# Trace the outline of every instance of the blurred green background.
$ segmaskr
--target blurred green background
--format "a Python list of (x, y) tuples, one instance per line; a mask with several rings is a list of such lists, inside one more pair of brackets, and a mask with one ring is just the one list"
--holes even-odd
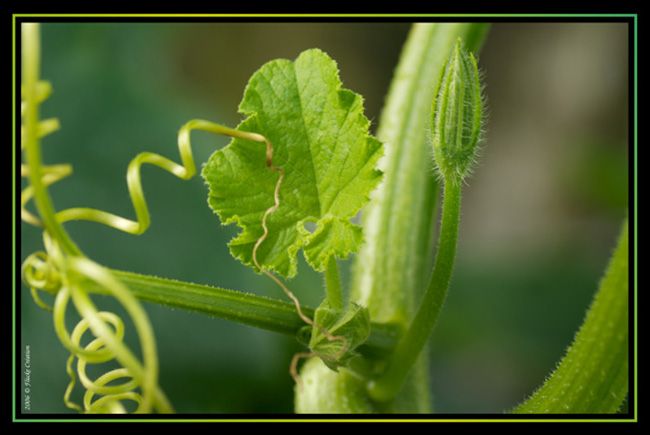
[[(499, 413), (515, 405), (543, 381), (565, 350), (582, 320), (613, 247), (621, 221), (627, 212), (628, 49), (627, 25), (612, 23), (589, 24), (501, 23), (494, 24), (480, 57), (490, 108), (487, 138), (479, 164), (465, 192), (457, 265), (447, 303), (432, 340), (432, 388), (437, 413)], [(46, 163), (72, 163), (74, 175), (50, 189), (57, 209), (86, 205), (133, 217), (124, 177), (128, 162), (140, 151), (153, 151), (177, 160), (176, 136), (179, 126), (193, 118), (203, 118), (234, 126), (241, 119), (236, 110), (248, 77), (266, 61), (279, 57), (294, 58), (305, 48), (320, 47), (338, 61), (344, 86), (363, 94), (374, 131), (399, 52), (410, 26), (405, 23), (314, 23), (74, 24), (52, 23), (42, 26), (42, 76), (53, 83), (54, 95), (42, 106), (43, 116), (58, 116), (63, 128), (42, 143)], [(293, 384), (288, 373), (289, 360), (298, 347), (294, 339), (200, 315), (146, 304), (155, 331), (161, 368), (160, 382), (178, 412), (215, 413), (291, 413)], [(137, 238), (93, 223), (72, 223), (65, 226), (90, 258), (110, 267), (283, 297), (273, 283), (231, 259), (225, 244), (237, 233), (234, 227), (222, 227), (207, 206), (207, 190), (199, 176), (186, 183), (156, 168), (145, 167), (142, 180), (153, 217), (149, 232)], [(22, 345), (30, 345), (32, 364), (32, 412), (68, 412), (61, 399), (68, 380), (65, 370), (66, 353), (54, 334), (51, 315), (35, 306), (25, 287), (21, 288)], [(290, 286), (306, 304), (318, 304), (322, 279), (302, 264)], [(196, 161), (203, 162), (228, 140), (198, 133), (194, 136)], [(40, 231), (21, 224), (21, 260), (41, 246)], [(112, 300), (96, 298), (102, 307), (113, 308)]]

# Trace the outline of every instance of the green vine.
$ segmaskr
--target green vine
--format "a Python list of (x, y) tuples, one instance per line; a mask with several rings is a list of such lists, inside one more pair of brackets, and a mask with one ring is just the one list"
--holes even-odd
[(377, 401), (390, 401), (396, 396), (431, 334), (445, 299), (453, 270), (460, 217), (462, 184), (476, 155), (484, 118), (483, 100), (477, 64), (472, 54), (465, 51), (459, 38), (446, 63), (433, 107), (433, 143), (435, 162), (444, 185), (441, 226), (435, 262), (430, 282), (414, 318), (406, 332), (399, 342), (385, 372), (370, 384), (370, 394)]
[[(130, 291), (106, 269), (86, 258), (62, 227), (63, 223), (75, 220), (93, 221), (132, 234), (141, 234), (150, 226), (150, 217), (141, 183), (140, 170), (143, 164), (155, 165), (182, 179), (190, 179), (197, 173), (191, 149), (190, 134), (195, 129), (266, 143), (268, 159), (272, 154), (270, 145), (262, 135), (240, 131), (202, 120), (192, 120), (179, 130), (178, 143), (182, 165), (154, 153), (140, 153), (130, 163), (127, 172), (128, 189), (135, 210), (136, 220), (130, 220), (104, 211), (87, 208), (73, 208), (55, 212), (46, 187), (72, 173), (69, 165), (42, 166), (40, 154), (40, 138), (56, 130), (59, 123), (55, 120), (39, 121), (38, 107), (51, 92), (51, 84), (38, 80), (40, 56), (38, 24), (23, 24), (23, 114), (22, 141), (26, 154), (27, 164), (21, 166), (21, 174), (29, 178), (31, 184), (21, 194), (21, 214), (28, 223), (45, 226), (44, 239), (45, 251), (29, 256), (23, 264), (23, 276), (39, 306), (49, 308), (38, 295), (38, 291), (46, 291), (55, 294), (54, 323), (58, 337), (71, 354), (67, 364), (67, 372), (72, 377), (63, 399), (69, 408), (90, 413), (127, 411), (121, 401), (129, 400), (137, 403), (136, 412), (145, 413), (155, 409), (161, 412), (171, 412), (172, 408), (164, 394), (157, 385), (158, 364), (152, 328), (144, 311)], [(124, 327), (120, 318), (112, 313), (97, 311), (86, 290), (80, 285), (82, 281), (90, 281), (118, 300), (133, 320), (143, 351), (143, 364), (139, 361), (123, 343)], [(111, 370), (92, 382), (85, 373), (86, 363), (100, 364), (116, 359), (124, 368)], [(77, 378), (72, 367), (75, 357), (77, 361), (77, 373), (86, 391), (82, 407), (73, 402), (70, 397)], [(71, 334), (65, 329), (65, 314), (70, 299), (82, 318)], [(83, 335), (89, 329), (96, 338), (84, 347), (80, 345)], [(40, 219), (26, 210), (26, 205), (33, 197)], [(128, 380), (117, 386), (107, 384), (121, 378)], [(138, 387), (141, 393), (133, 392)], [(104, 396), (93, 400), (96, 395)]]
[(628, 336), (629, 314), (628, 297), (629, 269), (628, 264), (629, 248), (628, 225), (626, 220), (623, 224), (615, 251), (584, 321), (567, 352), (555, 370), (539, 389), (523, 403), (512, 411), (517, 414), (578, 413), (615, 413), (619, 411), (628, 393), (629, 345)]
[[(37, 305), (52, 312), (56, 337), (70, 353), (65, 369), (70, 378), (63, 400), (69, 408), (83, 413), (174, 412), (159, 384), (159, 366), (154, 333), (141, 301), (185, 309), (292, 336), (309, 349), (294, 356), (289, 369), (296, 381), (295, 411), (302, 413), (432, 412), (426, 345), (437, 321), (452, 280), (460, 218), (462, 188), (474, 162), (483, 129), (485, 106), (475, 53), (479, 51), (489, 28), (486, 24), (427, 24), (415, 24), (403, 51), (388, 97), (376, 139), (370, 134), (361, 96), (342, 87), (336, 62), (319, 49), (306, 50), (293, 61), (279, 59), (266, 63), (251, 77), (239, 110), (247, 118), (235, 129), (204, 120), (191, 120), (177, 133), (180, 164), (153, 152), (141, 152), (129, 164), (126, 178), (135, 220), (97, 209), (79, 207), (57, 211), (47, 189), (73, 172), (68, 164), (44, 165), (39, 142), (60, 127), (57, 119), (39, 119), (39, 109), (52, 92), (52, 85), (40, 79), (39, 24), (23, 24), (21, 145), (25, 155), (20, 174), (30, 181), (20, 196), (22, 221), (43, 229), (44, 250), (28, 255), (21, 272)], [(62, 225), (72, 221), (92, 221), (138, 236), (150, 227), (151, 218), (142, 186), (141, 167), (148, 163), (186, 181), (197, 174), (189, 135), (196, 129), (233, 138), (230, 144), (214, 153), (201, 172), (209, 188), (209, 204), (224, 224), (236, 223), (242, 231), (229, 244), (232, 256), (273, 280), (293, 302), (288, 302), (237, 291), (105, 268), (85, 256)], [(556, 370), (514, 413), (617, 413), (628, 393), (628, 233), (625, 221), (615, 253), (582, 326)], [(310, 267), (324, 274), (324, 296), (318, 308), (303, 306), (280, 278), (296, 274), (296, 255), (301, 249)], [(125, 345), (126, 323), (120, 315), (97, 308), (91, 296), (107, 296), (118, 302), (133, 325), (140, 353)], [(337, 262), (358, 251), (348, 300)], [(116, 366), (91, 380), (88, 365)], [(82, 319), (69, 331), (65, 319), (73, 309)], [(441, 221), (436, 245), (434, 233), (441, 195)], [(351, 220), (363, 208), (363, 227)], [(73, 398), (79, 384), (84, 390), (81, 402)], [(45, 293), (54, 297), (52, 307), (41, 297)], [(437, 173), (431, 172), (431, 144)], [(26, 209), (32, 201), (37, 212)], [(298, 361), (308, 359), (299, 370)]]
[[(39, 29), (37, 24), (23, 24), (22, 31), (24, 44), (23, 57), (23, 112), (22, 143), (26, 153), (27, 164), (21, 167), (21, 173), (29, 177), (30, 186), (21, 199), (23, 206), (32, 195), (41, 219), (31, 219), (32, 223), (41, 224), (46, 228), (43, 234), (45, 251), (28, 257), (23, 266), (23, 277), (36, 296), (38, 289), (56, 293), (54, 308), (54, 327), (61, 342), (71, 353), (66, 368), (71, 380), (64, 397), (65, 404), (72, 409), (89, 413), (110, 412), (127, 412), (123, 401), (136, 402), (136, 412), (147, 413), (154, 409), (160, 412), (171, 412), (172, 408), (164, 394), (158, 386), (158, 363), (153, 333), (146, 314), (131, 293), (104, 268), (84, 257), (63, 228), (54, 211), (54, 207), (47, 191), (47, 186), (64, 177), (70, 171), (67, 166), (44, 167), (41, 162), (40, 149), (40, 138), (55, 130), (58, 124), (55, 120), (40, 121), (38, 107), (47, 97), (51, 89), (50, 85), (39, 80)], [(112, 313), (98, 311), (80, 284), (80, 277), (94, 281), (123, 306), (132, 319), (143, 350), (143, 361), (139, 361), (123, 343), (124, 326), (120, 318)], [(94, 380), (88, 378), (85, 365), (103, 363), (116, 359), (121, 368), (110, 370)], [(77, 358), (77, 373), (86, 391), (82, 407), (69, 399), (76, 380), (72, 365)], [(65, 328), (65, 314), (70, 299), (82, 319), (70, 334)], [(96, 337), (86, 345), (80, 345), (87, 329)], [(125, 380), (116, 386), (114, 380)], [(38, 298), (39, 305), (45, 304)]]

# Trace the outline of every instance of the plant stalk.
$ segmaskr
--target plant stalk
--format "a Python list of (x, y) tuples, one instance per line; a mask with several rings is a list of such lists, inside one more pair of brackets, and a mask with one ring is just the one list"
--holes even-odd
[[(383, 162), (384, 180), (373, 196), (363, 215), (365, 243), (359, 254), (355, 265), (351, 293), (351, 300), (368, 307), (372, 320), (380, 322), (395, 322), (406, 330), (415, 313), (416, 305), (426, 287), (433, 260), (436, 210), (438, 206), (439, 188), (433, 172), (431, 144), (427, 135), (430, 129), (432, 101), (449, 54), (460, 36), (468, 49), (478, 53), (490, 26), (485, 23), (422, 23), (414, 25), (402, 53), (381, 118), (377, 137), (386, 144), (386, 155)], [(404, 387), (387, 410), (395, 412), (431, 412), (429, 370), (426, 348), (419, 356)]]
[(51, 198), (43, 181), (42, 163), (39, 136), (39, 114), (37, 98), (37, 88), (40, 72), (40, 38), (39, 25), (35, 23), (23, 23), (21, 29), (23, 49), (23, 60), (22, 64), (23, 74), (22, 79), (24, 94), (25, 110), (23, 120), (25, 132), (23, 147), (26, 155), (26, 161), (29, 173), (29, 182), (32, 187), (34, 202), (47, 232), (60, 243), (64, 251), (72, 255), (81, 255), (81, 251), (72, 240), (61, 224), (56, 220), (54, 208)]
[(343, 296), (338, 265), (335, 257), (331, 256), (328, 262), (325, 273), (326, 293), (329, 304), (332, 308), (342, 310), (344, 306)]
[[(140, 274), (111, 269), (112, 275), (129, 288), (134, 297), (140, 300), (174, 308), (196, 311), (216, 317), (271, 331), (294, 336), (305, 325), (296, 312), (294, 304), (254, 294)], [(388, 324), (372, 323), (370, 338), (358, 349), (363, 355), (374, 358), (387, 355), (397, 343), (398, 328)], [(106, 290), (92, 280), (85, 280), (82, 285), (89, 292), (100, 294), (107, 294)], [(305, 315), (313, 318), (314, 308), (302, 306)]]
[(410, 371), (426, 344), (433, 330), (446, 297), (453, 269), (457, 243), (461, 204), (461, 182), (445, 182), (442, 211), (442, 218), (438, 245), (435, 263), (429, 285), (420, 304), (419, 308), (408, 330), (400, 340), (396, 348), (385, 372), (379, 379), (370, 383), (369, 390), (371, 396), (375, 401), (386, 402), (392, 400), (402, 387)]
[(573, 342), (553, 373), (535, 393), (512, 412), (517, 414), (564, 413), (590, 414), (618, 412), (628, 392), (628, 376), (630, 352), (628, 335), (629, 321), (628, 291), (629, 285), (629, 249), (628, 224), (626, 219), (620, 234), (618, 244), (585, 319)]

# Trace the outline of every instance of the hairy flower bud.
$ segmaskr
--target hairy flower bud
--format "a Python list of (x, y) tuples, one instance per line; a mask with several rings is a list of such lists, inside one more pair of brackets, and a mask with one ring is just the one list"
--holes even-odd
[(469, 174), (471, 166), (475, 159), (481, 134), (484, 115), (484, 104), (481, 91), (480, 79), (476, 60), (472, 53), (467, 52), (459, 38), (445, 66), (433, 106), (433, 139), (434, 157), (436, 165), (445, 182), (460, 182)]

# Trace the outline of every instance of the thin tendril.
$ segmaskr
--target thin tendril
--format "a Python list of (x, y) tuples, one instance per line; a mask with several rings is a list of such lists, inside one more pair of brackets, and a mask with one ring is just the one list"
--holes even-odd
[[(348, 342), (345, 337), (332, 335), (328, 330), (312, 320), (302, 312), (301, 305), (296, 295), (278, 278), (272, 273), (262, 267), (258, 260), (257, 255), (258, 250), (262, 243), (267, 239), (269, 232), (267, 220), (270, 215), (277, 211), (280, 206), (280, 197), (279, 193), (285, 174), (284, 168), (273, 165), (273, 147), (270, 141), (260, 135), (266, 145), (266, 165), (273, 171), (279, 174), (274, 190), (274, 204), (264, 212), (261, 222), (263, 233), (257, 240), (253, 248), (252, 257), (254, 265), (265, 275), (275, 282), (292, 301), (300, 318), (307, 324), (318, 329), (328, 341), (342, 341), (343, 345), (335, 357), (339, 358), (347, 352)], [(290, 373), (295, 382), (302, 388), (302, 382), (297, 372), (297, 364), (299, 359), (306, 358), (316, 355), (316, 353), (310, 352), (302, 352), (294, 355), (290, 367)]]
[[(52, 239), (46, 230), (43, 235), (47, 253), (37, 253), (27, 258), (23, 266), (23, 277), (30, 286), (32, 297), (40, 307), (54, 311), (55, 329), (60, 340), (71, 353), (66, 368), (71, 380), (64, 394), (64, 403), (74, 410), (89, 412), (126, 412), (121, 400), (129, 400), (138, 404), (136, 412), (147, 412), (153, 404), (162, 412), (171, 412), (171, 406), (157, 384), (158, 367), (153, 335), (146, 315), (130, 292), (105, 269), (84, 257), (61, 251), (57, 237)], [(157, 166), (184, 180), (192, 178), (197, 172), (190, 141), (190, 133), (195, 129), (266, 144), (266, 166), (279, 174), (274, 191), (274, 204), (266, 210), (262, 218), (263, 235), (256, 241), (252, 254), (255, 266), (278, 285), (293, 302), (299, 317), (307, 324), (318, 329), (328, 341), (341, 341), (343, 345), (337, 355), (337, 359), (347, 351), (348, 341), (344, 336), (336, 336), (304, 314), (298, 299), (274, 274), (262, 268), (257, 258), (258, 249), (268, 236), (267, 218), (280, 207), (280, 190), (285, 174), (284, 169), (273, 164), (273, 145), (261, 134), (236, 130), (204, 120), (192, 120), (181, 127), (178, 136), (178, 146), (182, 165), (151, 151), (140, 153), (130, 163), (127, 170), (127, 188), (137, 219), (132, 220), (101, 210), (90, 208), (73, 208), (51, 213), (46, 216), (58, 225), (73, 220), (93, 221), (132, 234), (143, 234), (150, 226), (150, 215), (141, 182), (141, 168), (145, 163)], [(143, 364), (139, 361), (123, 343), (123, 322), (115, 314), (97, 311), (86, 292), (77, 285), (78, 279), (86, 277), (98, 283), (118, 299), (133, 319), (143, 350)], [(25, 208), (29, 201), (48, 187), (73, 173), (70, 165), (45, 166), (39, 163), (32, 168), (36, 173), (30, 174), (29, 165), (21, 165), (21, 176), (37, 178), (38, 186), (28, 186), (21, 193), (21, 217), (23, 221), (43, 228), (43, 222)], [(52, 84), (36, 79), (21, 88), (24, 100), (21, 106), (21, 114), (25, 115), (32, 107), (36, 109), (52, 92)], [(33, 112), (31, 129), (21, 126), (21, 144), (39, 139), (59, 129), (58, 119), (38, 120), (38, 113)], [(85, 373), (86, 363), (102, 363), (116, 358), (123, 367), (109, 371), (92, 382)], [(65, 327), (65, 311), (70, 298), (82, 317), (70, 336)], [(86, 389), (82, 408), (70, 399), (76, 380), (72, 364), (76, 356), (80, 382)], [(32, 74), (38, 74), (38, 28), (32, 27), (29, 34), (34, 46), (30, 66), (34, 68)], [(302, 352), (293, 357), (290, 372), (297, 384), (303, 387), (297, 372), (297, 360), (317, 354)], [(54, 308), (47, 305), (39, 296), (38, 290), (46, 290), (56, 294)], [(89, 329), (97, 338), (82, 348), (80, 342), (84, 332)], [(106, 384), (120, 378), (129, 378), (124, 384), (107, 386)], [(132, 391), (139, 386), (143, 393)], [(104, 395), (93, 401), (94, 395)]]
[(75, 355), (71, 353), (67, 360), (66, 365), (66, 371), (69, 377), (70, 377), (70, 381), (64, 393), (64, 404), (69, 408), (74, 410), (78, 412), (83, 412), (83, 408), (71, 400), (70, 397), (74, 388), (76, 381), (76, 377), (73, 366)]
[(290, 365), (290, 373), (295, 382), (298, 386), (301, 392), (303, 388), (303, 383), (301, 378), (297, 370), (297, 366), (300, 359), (307, 359), (318, 355), (313, 352), (299, 352), (294, 354)]
[[(60, 165), (42, 166), (42, 181), (44, 187), (48, 187), (66, 177), (72, 173), (72, 166), (65, 164)], [(26, 204), (34, 197), (34, 191), (33, 186), (27, 186), (21, 193), (21, 219), (30, 224), (39, 227), (44, 227), (40, 219), (26, 209)], [(21, 176), (25, 177), (29, 177), (29, 171), (27, 165), (21, 165)]]
[[(190, 138), (190, 133), (195, 130), (205, 131), (226, 136), (259, 142), (267, 142), (264, 137), (256, 133), (241, 131), (205, 120), (197, 119), (188, 122), (179, 130), (177, 143), (181, 160), (181, 165), (158, 154), (150, 152), (144, 152), (137, 155), (129, 164), (127, 171), (127, 186), (129, 194), (136, 216), (135, 220), (128, 219), (105, 211), (89, 208), (72, 208), (60, 211), (56, 215), (56, 220), (62, 223), (75, 220), (91, 221), (103, 224), (127, 233), (138, 235), (144, 233), (150, 225), (150, 212), (144, 194), (141, 178), (141, 166), (147, 164), (156, 166), (183, 180), (190, 180), (196, 173), (196, 165), (194, 160)], [(270, 156), (267, 155), (267, 163)]]
[[(172, 412), (171, 406), (157, 384), (158, 363), (154, 337), (147, 316), (137, 300), (110, 272), (83, 256), (60, 225), (46, 188), (73, 172), (70, 165), (58, 165), (46, 166), (42, 164), (39, 139), (57, 130), (60, 123), (55, 119), (39, 120), (38, 107), (52, 92), (51, 84), (38, 79), (40, 63), (39, 27), (36, 23), (22, 24), (23, 43), (23, 77), (21, 113), (24, 123), (21, 127), (21, 149), (25, 148), (27, 163), (21, 165), (21, 176), (28, 177), (31, 184), (21, 192), (21, 217), (26, 222), (46, 229), (43, 233), (45, 252), (37, 252), (27, 257), (22, 268), (23, 279), (29, 287), (36, 304), (47, 309), (51, 308), (40, 298), (39, 291), (46, 291), (56, 295), (52, 309), (55, 329), (60, 340), (71, 353), (66, 364), (66, 371), (71, 378), (64, 394), (65, 405), (79, 412), (127, 412), (121, 401), (130, 400), (138, 405), (136, 412), (149, 412), (153, 408), (161, 412)], [(86, 292), (78, 283), (86, 279), (94, 281), (120, 302), (132, 319), (142, 348), (142, 364), (124, 343), (123, 321), (114, 313), (98, 312)], [(114, 359), (124, 367), (106, 372), (94, 381), (85, 374), (86, 363), (103, 363)], [(65, 313), (70, 298), (82, 318), (70, 336), (65, 327)], [(77, 378), (73, 366), (76, 357), (78, 361), (78, 377), (86, 390), (83, 407), (73, 402), (71, 397)], [(80, 346), (82, 337), (88, 328), (96, 338), (84, 347)], [(36, 216), (26, 210), (26, 205), (34, 197), (40, 216)], [(120, 385), (105, 385), (119, 378), (129, 378)]]
[[(145, 313), (131, 293), (104, 268), (83, 257), (65, 257), (63, 266), (67, 271), (66, 280), (56, 295), (54, 307), (54, 322), (55, 330), (61, 342), (71, 353), (72, 358), (78, 358), (77, 371), (79, 380), (86, 390), (83, 409), (87, 413), (105, 412), (111, 409), (119, 409), (108, 403), (128, 399), (138, 403), (135, 413), (150, 412), (152, 405), (160, 412), (172, 412), (171, 406), (157, 384), (158, 366), (152, 330)], [(111, 294), (126, 310), (132, 319), (142, 347), (143, 359), (142, 364), (124, 344), (124, 325), (121, 319), (113, 313), (98, 311), (86, 293), (77, 283), (79, 277), (93, 280)], [(86, 374), (86, 363), (96, 364), (108, 362), (116, 359), (122, 367), (108, 372), (93, 381)], [(71, 299), (82, 318), (70, 335), (65, 326), (65, 315), (68, 303)], [(65, 404), (74, 409), (76, 404), (71, 405), (70, 395), (77, 380), (69, 361), (67, 371), (71, 379), (64, 396)], [(96, 338), (85, 346), (80, 345), (84, 334), (89, 329)], [(128, 379), (121, 384), (108, 386), (104, 384), (122, 378)], [(95, 395), (103, 396), (93, 401)], [(141, 392), (133, 391), (139, 387)]]

